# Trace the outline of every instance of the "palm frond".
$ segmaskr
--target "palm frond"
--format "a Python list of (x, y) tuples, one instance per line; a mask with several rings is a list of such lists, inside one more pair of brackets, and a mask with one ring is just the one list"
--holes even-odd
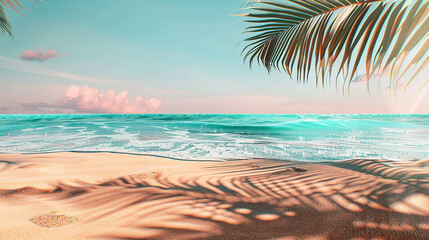
[[(7, 6), (9, 6), (17, 12), (19, 12), (17, 8), (16, 7), (16, 6), (20, 8), (23, 8), (19, 3), (17, 0), (0, 0), (0, 5)], [(29, 0), (32, 1), (34, 4), (33, 0)]]
[[(344, 77), (343, 90), (345, 85), (349, 86), (357, 71), (360, 63), (364, 63), (367, 79), (376, 72), (383, 72), (390, 67), (392, 86), (411, 68), (417, 69), (414, 75), (428, 62), (424, 59), (428, 51), (429, 40), (428, 36), (429, 26), (429, 0), (319, 0), (250, 0), (249, 13), (238, 15), (247, 17), (245, 21), (254, 25), (246, 28), (244, 32), (254, 34), (243, 41), (249, 42), (243, 50), (245, 60), (249, 60), (250, 66), (254, 62), (262, 63), (268, 71), (272, 69), (283, 70), (291, 76), (295, 71), (297, 82), (308, 82), (310, 71), (314, 71), (316, 84), (326, 85), (325, 78), (335, 73), (337, 81), (341, 73)], [(408, 65), (404, 66), (404, 61), (410, 52), (413, 52), (413, 57)]]
[(12, 35), (12, 28), (6, 16), (3, 8), (1, 4), (0, 5), (0, 28), (2, 33), (6, 33), (10, 35)]
[[(5, 32), (10, 35), (12, 35), (12, 28), (5, 14), (4, 7), (10, 7), (14, 10), (19, 13), (17, 7), (19, 8), (26, 9), (16, 0), (0, 0), (0, 29), (2, 33), (6, 33)], [(30, 0), (31, 2), (37, 6), (39, 6), (32, 0)], [(42, 0), (38, 0), (40, 1), (44, 3), (46, 3)]]

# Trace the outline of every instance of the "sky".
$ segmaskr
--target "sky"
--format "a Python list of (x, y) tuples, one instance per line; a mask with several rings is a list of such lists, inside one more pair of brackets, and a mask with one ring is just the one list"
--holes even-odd
[(82, 0), (64, 1), (44, 0), (48, 4), (40, 3), (38, 7), (27, 1), (21, 2), (28, 10), (22, 10), (22, 16), (9, 8), (6, 12), (13, 27), (13, 38), (0, 35), (0, 113), (7, 114), (101, 113), (166, 113), (289, 114), (366, 114), (429, 113), (429, 85), (417, 91), (429, 74), (426, 68), (413, 83), (406, 94), (400, 90), (395, 94), (386, 89), (387, 77), (383, 74), (380, 80), (371, 81), (371, 91), (368, 95), (365, 80), (352, 83), (350, 95), (336, 90), (335, 86), (317, 88), (313, 81), (307, 84), (298, 84), (284, 73), (276, 72), (269, 73), (262, 67), (255, 65), (251, 68), (242, 60), (241, 51), (244, 45), (240, 42), (247, 36), (240, 33), (247, 25), (242, 18), (233, 15), (242, 13), (243, 0), (204, 1), (198, 0), (179, 1), (175, 0), (130, 0), (124, 1), (102, 0)]

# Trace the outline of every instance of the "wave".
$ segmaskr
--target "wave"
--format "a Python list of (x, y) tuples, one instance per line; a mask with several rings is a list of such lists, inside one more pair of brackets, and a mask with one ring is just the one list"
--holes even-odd
[(165, 115), (161, 114), (149, 115), (94, 114), (92, 115), (0, 115), (0, 152), (11, 153), (36, 153), (58, 151), (104, 151), (138, 153), (145, 153), (179, 158), (200, 159), (270, 158), (288, 160), (315, 161), (341, 160), (356, 158), (378, 158), (402, 160), (420, 159), (429, 157), (429, 115), (212, 115)]

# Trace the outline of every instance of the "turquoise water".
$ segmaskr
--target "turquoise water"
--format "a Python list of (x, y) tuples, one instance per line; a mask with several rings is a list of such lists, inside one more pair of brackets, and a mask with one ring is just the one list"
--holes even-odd
[(418, 159), (429, 158), (429, 115), (0, 115), (0, 153), (35, 153), (73, 151), (102, 151), (150, 154), (185, 159), (199, 160), (255, 158), (265, 158), (306, 161), (328, 161), (359, 158), (379, 158), (404, 161)]

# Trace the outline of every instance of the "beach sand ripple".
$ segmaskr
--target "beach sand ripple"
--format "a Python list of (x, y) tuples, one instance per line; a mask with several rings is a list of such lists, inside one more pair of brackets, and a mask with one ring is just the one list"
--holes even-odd
[[(221, 162), (185, 161), (159, 157), (125, 154), (101, 153), (55, 153), (43, 155), (45, 161), (53, 166), (44, 170), (43, 174), (20, 168), (24, 164), (34, 162), (35, 155), (0, 155), (0, 161), (7, 159), (9, 167), (0, 173), (0, 209), (11, 220), (0, 226), (0, 232), (5, 233), (4, 239), (16, 239), (17, 232), (29, 239), (58, 239), (58, 234), (63, 234), (65, 239), (274, 239), (429, 239), (429, 169), (420, 162), (400, 162), (360, 159), (317, 164), (257, 159)], [(46, 228), (61, 229), (61, 232), (46, 232)], [(52, 209), (71, 214), (60, 214)], [(41, 211), (50, 213), (40, 215)], [(15, 201), (23, 198), (27, 201)]]

